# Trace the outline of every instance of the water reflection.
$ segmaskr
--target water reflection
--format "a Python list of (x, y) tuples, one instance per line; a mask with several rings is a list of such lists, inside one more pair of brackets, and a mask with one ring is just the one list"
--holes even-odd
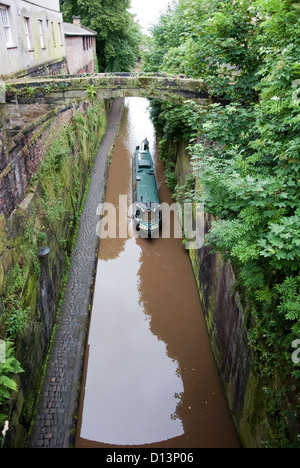
[(125, 116), (127, 121), (126, 136), (125, 136), (127, 147), (132, 155), (137, 144), (138, 145), (147, 137), (150, 143), (149, 148), (152, 156), (155, 160), (156, 152), (156, 138), (152, 122), (149, 117), (148, 105), (148, 100), (141, 98), (126, 98), (125, 103), (125, 109), (127, 116)]
[(126, 243), (125, 248), (117, 258), (105, 261), (99, 260), (89, 338), (89, 355), (81, 433), (81, 438), (110, 444), (133, 445), (151, 443), (169, 439), (183, 434), (182, 421), (176, 416), (177, 408), (183, 389), (183, 384), (178, 371), (178, 363), (168, 357), (165, 343), (152, 334), (148, 317), (140, 300), (139, 291), (139, 275), (141, 250), (134, 239), (129, 239)]

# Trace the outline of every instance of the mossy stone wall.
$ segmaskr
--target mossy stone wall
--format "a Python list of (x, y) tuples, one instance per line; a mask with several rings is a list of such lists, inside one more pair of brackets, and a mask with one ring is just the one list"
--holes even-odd
[[(30, 179), (24, 198), (8, 217), (4, 213), (0, 217), (0, 339), (9, 339), (14, 342), (16, 356), (25, 371), (17, 376), (19, 389), (5, 408), (1, 408), (1, 412), (6, 412), (10, 425), (5, 442), (8, 447), (24, 447), (33, 417), (45, 361), (51, 340), (68, 270), (70, 256), (86, 188), (88, 184), (90, 170), (101, 139), (105, 133), (110, 102), (96, 99), (91, 102), (85, 101), (72, 106), (52, 118), (27, 136), (27, 148), (22, 150), (22, 159), (37, 151), (41, 152), (40, 165)], [(44, 258), (39, 258), (38, 253), (42, 246), (50, 247), (50, 254)]]

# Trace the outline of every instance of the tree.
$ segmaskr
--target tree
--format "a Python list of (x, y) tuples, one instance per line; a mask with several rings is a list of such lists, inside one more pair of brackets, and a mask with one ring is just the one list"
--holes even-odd
[[(158, 73), (161, 71), (171, 71), (163, 64), (166, 57), (170, 50), (179, 48), (181, 41), (181, 34), (183, 34), (185, 30), (185, 21), (177, 4), (169, 7), (166, 13), (161, 16), (158, 24), (152, 26), (151, 31), (151, 38), (148, 39), (146, 53), (144, 53), (142, 63), (143, 71), (148, 72)], [(175, 68), (176, 73), (179, 68)]]
[(130, 71), (135, 65), (140, 52), (139, 47), (141, 40), (141, 31), (139, 25), (134, 22), (134, 16), (127, 11), (130, 6), (130, 0), (61, 0), (61, 10), (65, 21), (72, 22), (72, 15), (79, 15), (83, 25), (97, 31), (97, 54), (99, 70), (112, 72), (123, 71)]

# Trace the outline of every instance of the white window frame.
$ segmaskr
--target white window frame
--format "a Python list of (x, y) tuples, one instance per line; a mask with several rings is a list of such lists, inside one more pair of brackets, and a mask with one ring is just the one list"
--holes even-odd
[(29, 51), (33, 51), (33, 46), (31, 32), (30, 18), (28, 17), (24, 17), (24, 23), (25, 33), (28, 50)]
[(5, 37), (6, 47), (8, 48), (13, 46), (12, 35), (9, 14), (9, 7), (3, 6), (5, 5), (0, 5), (0, 14), (2, 25), (4, 31)]
[(44, 33), (43, 20), (38, 20), (39, 33), (40, 39), (40, 44), (42, 49), (46, 49), (46, 47), (44, 37)]

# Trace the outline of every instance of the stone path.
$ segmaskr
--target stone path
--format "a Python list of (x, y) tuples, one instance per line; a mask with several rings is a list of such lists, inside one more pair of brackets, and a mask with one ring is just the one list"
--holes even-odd
[(106, 133), (102, 141), (94, 161), (89, 189), (81, 219), (76, 244), (73, 252), (68, 282), (52, 349), (42, 391), (39, 405), (29, 445), (32, 448), (67, 448), (72, 446), (72, 437), (71, 433), (75, 426), (74, 414), (77, 409), (88, 322), (90, 300), (96, 265), (98, 242), (96, 227), (100, 217), (96, 215), (97, 206), (104, 200), (108, 165), (108, 158), (112, 150), (117, 133), (119, 125), (123, 100), (118, 97), (113, 103)]

